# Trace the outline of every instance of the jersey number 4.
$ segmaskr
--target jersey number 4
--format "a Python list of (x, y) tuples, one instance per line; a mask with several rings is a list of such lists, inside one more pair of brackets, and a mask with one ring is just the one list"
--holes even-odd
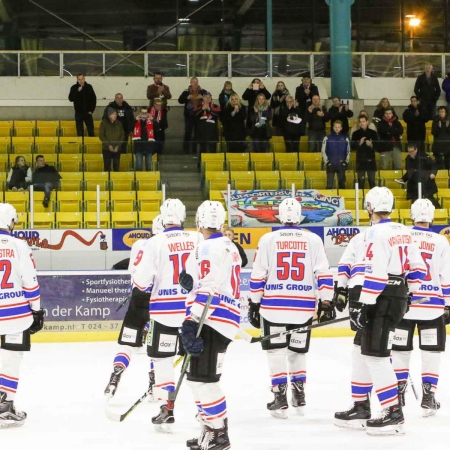
[(279, 280), (286, 280), (291, 279), (295, 281), (301, 281), (304, 279), (305, 271), (305, 265), (300, 260), (305, 258), (305, 253), (292, 252), (278, 252), (277, 255), (277, 276)]

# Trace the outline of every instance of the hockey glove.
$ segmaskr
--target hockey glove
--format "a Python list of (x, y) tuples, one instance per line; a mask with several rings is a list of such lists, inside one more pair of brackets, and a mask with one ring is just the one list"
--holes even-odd
[(347, 305), (348, 301), (348, 288), (344, 287), (338, 287), (336, 282), (335, 281), (334, 289), (334, 293), (332, 302), (334, 303), (336, 308), (339, 312), (343, 312)]
[(360, 302), (351, 302), (349, 306), (350, 323), (352, 331), (356, 331), (362, 329), (366, 326), (367, 322), (367, 312), (369, 306)]
[(183, 271), (179, 274), (179, 283), (183, 289), (187, 291), (188, 292), (192, 291), (193, 287), (193, 278), (191, 275), (187, 274), (185, 270), (181, 270)]
[(330, 321), (335, 319), (336, 317), (335, 306), (333, 302), (331, 302), (327, 301), (323, 302), (319, 299), (318, 309), (317, 313), (318, 317), (318, 322), (321, 323)]
[(407, 301), (407, 305), (405, 314), (409, 312), (411, 304), (412, 296), (413, 298), (413, 293), (411, 292), (408, 293)]
[(30, 334), (34, 334), (42, 330), (42, 329), (44, 325), (44, 321), (45, 311), (41, 309), (37, 311), (32, 311), (33, 318), (33, 322), (29, 329), (30, 330)]
[(450, 306), (445, 306), (444, 313), (445, 326), (450, 324)]
[(202, 338), (197, 338), (196, 336), (198, 328), (198, 323), (190, 320), (185, 320), (182, 325), (180, 329), (180, 335), (183, 346), (186, 352), (193, 357), (198, 357), (202, 352), (204, 347), (204, 343)]
[(256, 328), (261, 328), (260, 311), (259, 313), (260, 307), (260, 303), (253, 303), (250, 299), (249, 301), (249, 305), (248, 318), (251, 325)]

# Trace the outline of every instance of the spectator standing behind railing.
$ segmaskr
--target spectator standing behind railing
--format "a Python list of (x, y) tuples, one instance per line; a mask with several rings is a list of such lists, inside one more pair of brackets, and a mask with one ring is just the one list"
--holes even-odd
[(401, 137), (403, 133), (403, 127), (393, 112), (392, 108), (386, 108), (383, 118), (377, 125), (378, 133), (380, 141), (377, 146), (377, 150), (380, 154), (381, 160), (381, 170), (387, 170), (391, 169), (398, 170), (402, 170), (402, 165), (401, 142)]
[(389, 108), (392, 110), (394, 116), (398, 117), (394, 109), (391, 105), (389, 100), (386, 98), (382, 98), (376, 107), (376, 108), (373, 115), (373, 122), (376, 124), (383, 119), (384, 115), (386, 109)]
[(286, 107), (286, 98), (290, 93), (283, 81), (279, 81), (274, 92), (272, 94), (270, 105), (272, 112), (273, 117), (272, 121), (272, 125), (275, 131), (275, 135), (279, 136), (283, 134), (282, 119), (282, 112)]
[(446, 95), (447, 107), (447, 109), (450, 104), (450, 72), (448, 72), (445, 77), (445, 78), (442, 83), (442, 89), (445, 93)]
[(421, 104), (416, 96), (412, 96), (410, 99), (411, 102), (407, 109), (403, 113), (403, 119), (407, 126), (407, 142), (415, 142), (419, 144), (421, 150), (425, 150), (426, 130), (426, 123), (429, 119)]
[(53, 189), (57, 189), (60, 179), (62, 178), (56, 169), (52, 166), (46, 165), (45, 159), (43, 155), (36, 155), (36, 167), (33, 173), (32, 179), (33, 187), (35, 191), (44, 191), (44, 199), (42, 203), (45, 209), (49, 206), (50, 196), (51, 198), (51, 192)]
[(151, 171), (152, 163), (152, 144), (155, 140), (153, 123), (149, 116), (147, 107), (142, 107), (136, 119), (132, 137), (134, 143), (134, 147), (136, 162), (136, 171), (142, 171), (143, 167), (143, 160), (145, 156), (146, 171)]
[(241, 102), (237, 94), (232, 94), (230, 98), (221, 113), (221, 120), (223, 127), (223, 134), (227, 144), (227, 152), (234, 153), (241, 153), (245, 152), (247, 145), (246, 141), (247, 131), (245, 124), (247, 116), (247, 109)]
[(129, 137), (133, 130), (134, 126), (134, 115), (133, 108), (123, 99), (123, 95), (120, 93), (116, 93), (114, 101), (109, 103), (104, 112), (102, 119), (107, 119), (108, 117), (107, 112), (108, 108), (114, 108), (117, 112), (117, 119), (122, 125), (124, 130), (125, 136), (124, 141), (121, 146), (120, 151), (123, 154), (127, 152), (127, 142)]
[(223, 112), (230, 99), (232, 95), (236, 94), (237, 93), (233, 90), (231, 81), (225, 81), (223, 88), (219, 95), (219, 104), (221, 108), (222, 113)]
[(294, 98), (289, 94), (286, 98), (286, 108), (282, 109), (281, 114), (281, 124), (283, 132), (283, 135), (286, 147), (286, 152), (298, 152), (301, 136), (305, 135), (306, 123), (303, 119), (300, 109), (296, 106)]
[(446, 107), (440, 106), (438, 110), (438, 115), (433, 119), (432, 128), (432, 133), (434, 137), (433, 150), (433, 155), (436, 161), (439, 170), (450, 169), (450, 119), (448, 116), (448, 112)]
[(203, 153), (215, 153), (217, 144), (219, 139), (218, 130), (218, 119), (221, 110), (219, 105), (215, 104), (212, 100), (211, 93), (205, 91), (203, 94), (202, 102), (198, 104), (194, 110), (194, 114), (196, 118), (196, 138), (200, 148), (200, 155)]
[(76, 128), (78, 136), (84, 136), (84, 127), (83, 123), (85, 123), (88, 131), (88, 136), (95, 136), (94, 129), (93, 116), (96, 106), (96, 95), (92, 86), (85, 81), (85, 75), (81, 73), (77, 75), (77, 83), (71, 87), (68, 99), (74, 104)]
[(300, 110), (301, 114), (305, 114), (307, 109), (312, 103), (312, 97), (316, 95), (319, 96), (318, 87), (312, 82), (311, 78), (308, 73), (302, 79), (302, 83), (296, 88), (295, 95), (295, 100), (297, 101), (298, 107)]
[(103, 119), (100, 125), (99, 137), (102, 142), (102, 151), (104, 163), (104, 172), (110, 172), (112, 167), (113, 171), (118, 172), (120, 167), (120, 148), (125, 139), (125, 134), (121, 123), (117, 119), (117, 112), (115, 109), (108, 107), (107, 110), (108, 119)]
[(342, 123), (342, 133), (348, 136), (349, 132), (349, 123), (348, 119), (353, 117), (354, 113), (349, 107), (349, 101), (347, 100), (345, 105), (342, 100), (338, 97), (334, 97), (332, 100), (332, 106), (329, 108), (328, 113), (330, 118), (331, 124), (331, 128), (333, 128), (333, 125), (336, 120), (340, 120)]
[(168, 102), (172, 97), (169, 86), (163, 83), (163, 76), (161, 72), (155, 72), (153, 79), (154, 83), (147, 87), (147, 97), (149, 100), (149, 112), (154, 105), (155, 100), (160, 100), (162, 109), (166, 112), (166, 122), (167, 120), (167, 112), (169, 111)]
[(307, 109), (305, 118), (308, 124), (308, 152), (320, 152), (323, 140), (326, 135), (326, 124), (329, 120), (329, 116), (326, 107), (321, 105), (321, 100), (319, 95), (314, 95), (312, 98), (312, 103)]
[(14, 191), (22, 191), (27, 189), (29, 184), (32, 182), (32, 174), (31, 169), (26, 163), (26, 159), (22, 156), (17, 156), (15, 159), (15, 164), (11, 168), (8, 174), (7, 179), (7, 189)]
[(433, 66), (429, 64), (425, 66), (425, 72), (417, 77), (414, 89), (414, 94), (418, 97), (423, 108), (427, 116), (428, 120), (432, 120), (436, 114), (436, 104), (439, 98), (441, 91), (437, 76), (433, 72)]
[(268, 101), (272, 96), (266, 88), (264, 84), (258, 77), (252, 80), (249, 86), (242, 95), (242, 99), (248, 101), (247, 120), (246, 125), (249, 130), (251, 130), (253, 125), (250, 120), (250, 116), (252, 109), (255, 104), (257, 98), (261, 93)]
[(153, 122), (154, 141), (151, 141), (152, 154), (156, 154), (161, 155), (164, 149), (165, 135), (165, 131), (168, 127), (167, 118), (167, 110), (162, 107), (162, 103), (161, 99), (155, 99), (153, 103), (153, 107), (149, 110), (149, 119)]
[[(369, 115), (366, 110), (360, 110), (358, 119), (362, 115), (364, 115), (367, 119), (369, 123), (368, 128), (376, 132), (377, 134), (377, 128), (375, 124), (371, 122), (370, 121)], [(350, 131), (350, 135), (349, 136), (352, 141), (353, 139), (353, 133), (359, 129), (360, 129), (360, 125), (359, 120), (358, 120), (357, 120)]]
[(264, 94), (260, 92), (257, 96), (253, 107), (249, 109), (248, 117), (252, 128), (250, 134), (252, 138), (252, 147), (254, 152), (269, 152), (269, 140), (271, 136), (271, 129), (270, 122), (272, 118), (272, 112), (268, 102)]
[(179, 103), (184, 105), (185, 132), (184, 136), (183, 149), (184, 153), (188, 154), (189, 152), (196, 153), (195, 149), (191, 147), (191, 143), (196, 141), (195, 133), (196, 123), (196, 117), (194, 111), (202, 101), (203, 95), (207, 91), (201, 88), (197, 77), (192, 77), (188, 88), (184, 90), (178, 99)]

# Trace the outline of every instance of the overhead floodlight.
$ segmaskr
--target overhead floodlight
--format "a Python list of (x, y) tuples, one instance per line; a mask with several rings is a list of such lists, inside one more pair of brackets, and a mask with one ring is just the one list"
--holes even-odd
[(409, 23), (410, 26), (412, 27), (416, 27), (420, 25), (421, 20), (418, 18), (412, 17), (414, 18), (410, 18)]

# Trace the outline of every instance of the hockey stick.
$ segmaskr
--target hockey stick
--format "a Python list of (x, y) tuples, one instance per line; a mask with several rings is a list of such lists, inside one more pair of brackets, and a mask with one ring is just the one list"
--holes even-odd
[(178, 366), (182, 360), (183, 360), (184, 356), (180, 356), (174, 361), (173, 366), (174, 368)]
[(410, 374), (409, 375), (408, 374), (409, 378), (409, 379), (412, 390), (415, 397), (418, 402), (419, 400), (419, 398), (417, 392), (413, 383), (413, 380)]

